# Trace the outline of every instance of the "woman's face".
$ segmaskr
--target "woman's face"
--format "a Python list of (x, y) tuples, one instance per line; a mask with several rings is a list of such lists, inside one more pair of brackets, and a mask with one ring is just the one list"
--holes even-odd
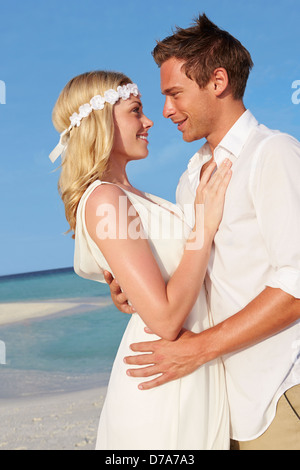
[(145, 158), (148, 154), (148, 131), (153, 126), (153, 122), (144, 115), (142, 104), (140, 98), (132, 95), (129, 99), (125, 100), (121, 99), (114, 105), (114, 121), (115, 129), (114, 142), (111, 155), (114, 158), (123, 158), (127, 161)]

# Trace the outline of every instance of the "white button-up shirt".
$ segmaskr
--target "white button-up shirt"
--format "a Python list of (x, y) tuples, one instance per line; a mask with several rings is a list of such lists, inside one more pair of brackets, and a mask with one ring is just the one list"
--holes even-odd
[[(223, 218), (216, 236), (210, 259), (206, 280), (207, 300), (216, 325), (241, 310), (268, 286), (280, 289), (300, 299), (300, 143), (292, 137), (277, 131), (272, 131), (257, 122), (248, 109), (233, 126), (214, 151), (214, 158), (218, 166), (227, 156), (233, 163), (233, 174), (226, 195)], [(276, 404), (280, 396), (289, 388), (300, 383), (300, 321), (285, 330), (254, 346), (224, 357), (225, 368), (232, 427), (232, 438), (239, 440), (251, 440), (262, 434), (270, 424), (276, 413)], [(193, 203), (201, 168), (213, 155), (207, 142), (190, 160), (187, 171), (182, 175), (177, 190), (177, 203), (183, 209)], [(191, 219), (191, 210), (185, 213)]]

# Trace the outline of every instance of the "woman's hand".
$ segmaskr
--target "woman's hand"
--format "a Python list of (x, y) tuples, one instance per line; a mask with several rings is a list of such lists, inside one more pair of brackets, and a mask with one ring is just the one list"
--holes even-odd
[[(232, 163), (229, 159), (226, 159), (215, 172), (216, 164), (213, 160), (208, 166), (201, 177), (196, 193), (195, 204), (196, 223), (194, 230), (197, 228), (201, 229), (204, 221), (204, 230), (213, 238), (222, 219), (226, 192), (232, 173), (231, 169)], [(199, 220), (199, 215), (202, 215), (202, 224)]]

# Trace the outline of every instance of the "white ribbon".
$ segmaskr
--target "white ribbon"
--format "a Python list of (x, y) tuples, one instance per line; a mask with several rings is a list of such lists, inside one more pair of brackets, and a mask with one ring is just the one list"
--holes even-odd
[(54, 163), (65, 151), (67, 147), (69, 140), (69, 135), (71, 128), (72, 130), (72, 125), (70, 125), (70, 127), (61, 133), (59, 142), (57, 145), (50, 154), (49, 157), (52, 163)]

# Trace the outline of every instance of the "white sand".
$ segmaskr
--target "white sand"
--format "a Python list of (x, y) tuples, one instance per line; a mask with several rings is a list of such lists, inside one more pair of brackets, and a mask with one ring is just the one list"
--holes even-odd
[[(14, 396), (14, 391), (22, 385), (23, 395), (17, 398), (0, 398), (0, 450), (94, 450), (99, 419), (106, 392), (106, 387), (91, 388), (83, 391), (65, 391), (64, 378), (54, 378), (48, 373), (43, 379), (37, 378), (36, 389), (38, 396), (32, 397), (32, 382), (35, 372), (6, 370), (5, 366), (0, 371), (0, 386), (2, 381), (2, 387), (8, 393), (2, 396)], [(80, 298), (76, 299), (62, 299), (47, 301), (4, 303), (0, 303), (0, 326), (48, 316), (49, 315), (74, 313), (81, 310), (86, 311), (92, 310), (111, 304), (111, 298)], [(69, 390), (78, 388), (78, 380), (70, 378)], [(51, 381), (51, 388), (58, 391), (48, 395), (47, 380)], [(28, 390), (29, 396), (25, 396)]]
[(112, 304), (110, 298), (91, 299), (89, 298), (80, 298), (78, 299), (67, 299), (46, 301), (28, 302), (0, 303), (0, 326), (31, 319), (39, 318), (63, 312), (67, 310), (80, 308), (84, 306), (85, 311)]
[[(0, 398), (0, 450), (93, 450), (95, 446), (99, 419), (106, 392), (106, 386), (100, 387), (91, 384), (91, 379), (86, 382), (83, 378), (62, 377), (46, 373), (42, 376), (40, 372), (28, 371), (14, 371), (2, 366), (0, 370), (0, 385), (2, 389), (2, 397), (6, 396), (11, 398)], [(0, 326), (53, 315), (67, 314), (76, 312), (93, 310), (111, 304), (111, 298), (74, 298), (44, 301), (30, 302), (0, 303)], [(80, 383), (92, 388), (86, 390), (72, 391), (82, 387)], [(100, 375), (92, 380), (94, 384), (101, 383), (101, 379)], [(37, 396), (31, 396), (34, 382)], [(23, 396), (18, 395), (21, 386)], [(48, 393), (49, 389), (53, 390), (52, 394)]]
[(106, 391), (106, 387), (88, 390), (47, 396), (43, 396), (9, 400), (0, 399), (0, 450), (93, 450), (95, 446), (99, 418)]

